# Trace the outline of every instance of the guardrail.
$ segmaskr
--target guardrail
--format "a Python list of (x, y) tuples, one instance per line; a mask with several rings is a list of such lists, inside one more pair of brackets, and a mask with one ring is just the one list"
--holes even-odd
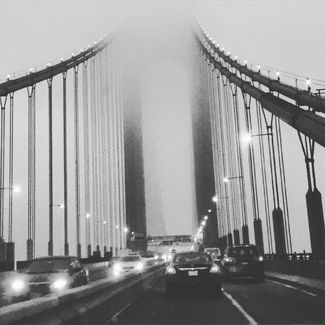
[(325, 281), (325, 261), (324, 257), (320, 254), (303, 253), (299, 254), (294, 253), (294, 254), (279, 255), (275, 254), (266, 254), (264, 260), (265, 270), (268, 271), (281, 273), (289, 275), (301, 276), (307, 278), (321, 280)]
[(0, 308), (0, 324), (3, 325), (13, 324), (17, 325), (46, 324), (62, 324), (66, 325), (73, 324), (83, 325), (90, 324), (104, 324), (108, 321), (119, 311), (138, 296), (146, 290), (160, 277), (164, 274), (165, 269), (165, 265), (150, 266), (146, 271), (138, 275), (134, 274), (129, 274), (119, 281), (107, 279), (99, 280), (82, 287), (76, 288), (63, 293), (34, 299)]
[(274, 253), (270, 254), (266, 254), (265, 253), (264, 258), (270, 260), (268, 259), (274, 260), (272, 259), (277, 259), (296, 260), (302, 260), (319, 261), (324, 260), (325, 262), (325, 254), (321, 254), (307, 253), (305, 251), (302, 253), (296, 253), (296, 252), (289, 254), (276, 254)]

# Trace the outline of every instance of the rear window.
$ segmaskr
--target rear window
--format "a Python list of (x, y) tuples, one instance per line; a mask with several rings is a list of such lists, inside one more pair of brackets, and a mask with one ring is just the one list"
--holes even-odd
[(228, 255), (231, 257), (249, 256), (258, 256), (259, 254), (259, 253), (256, 247), (252, 246), (254, 247), (242, 247), (230, 248), (229, 251)]
[(208, 254), (196, 253), (189, 253), (187, 254), (176, 254), (174, 258), (174, 262), (177, 263), (211, 263), (211, 258)]
[(212, 255), (221, 255), (221, 253), (219, 249), (217, 248), (206, 248), (205, 251), (206, 252)]

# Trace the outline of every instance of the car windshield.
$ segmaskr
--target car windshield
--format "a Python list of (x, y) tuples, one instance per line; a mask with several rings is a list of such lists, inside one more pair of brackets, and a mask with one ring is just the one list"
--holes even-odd
[(37, 260), (33, 261), (26, 271), (28, 273), (43, 273), (56, 272), (67, 271), (69, 268), (69, 264), (70, 264), (68, 259), (40, 259), (42, 260)]
[(233, 257), (248, 256), (257, 256), (259, 255), (258, 251), (256, 247), (238, 247), (234, 248), (230, 248), (229, 251), (229, 256)]
[(211, 262), (211, 258), (208, 254), (194, 253), (190, 253), (186, 254), (176, 254), (174, 258), (174, 262), (177, 263), (209, 263)]
[(124, 256), (126, 257), (121, 257), (120, 261), (139, 261), (140, 259), (140, 257), (138, 256)]

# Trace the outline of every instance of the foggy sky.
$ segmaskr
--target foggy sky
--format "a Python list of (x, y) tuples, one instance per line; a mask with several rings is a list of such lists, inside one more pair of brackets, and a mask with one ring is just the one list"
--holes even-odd
[[(321, 87), (318, 80), (324, 80), (325, 68), (323, 61), (325, 42), (322, 37), (325, 26), (323, 16), (325, 2), (319, 1), (140, 1), (1, 1), (2, 19), (0, 75), (5, 78), (7, 74), (27, 70), (32, 66), (39, 66), (61, 58), (88, 46), (110, 31), (128, 31), (125, 39), (131, 36), (127, 53), (142, 69), (142, 95), (144, 106), (143, 121), (144, 125), (145, 175), (149, 191), (147, 195), (148, 234), (158, 234), (154, 221), (155, 215), (163, 218), (167, 233), (182, 234), (192, 230), (195, 214), (191, 133), (188, 69), (187, 17), (196, 13), (209, 34), (221, 47), (254, 65), (258, 64), (272, 71), (280, 70), (282, 78), (295, 74), (286, 80), (292, 82), (296, 78), (303, 80), (308, 76), (312, 82), (312, 92)], [(284, 128), (285, 133), (284, 140), (290, 215), (294, 251), (310, 250), (306, 208), (304, 199), (307, 188), (304, 160), (296, 132), (288, 128)], [(22, 190), (14, 218), (25, 218), (27, 184), (18, 171), (15, 175), (16, 184), (22, 180)], [(319, 191), (324, 194), (325, 188), (325, 174), (321, 172), (324, 158), (323, 148), (316, 147), (316, 168)], [(23, 232), (14, 231), (14, 238), (20, 251), (18, 258), (25, 259), (25, 239), (21, 239)], [(19, 228), (20, 222), (16, 220), (15, 227)]]

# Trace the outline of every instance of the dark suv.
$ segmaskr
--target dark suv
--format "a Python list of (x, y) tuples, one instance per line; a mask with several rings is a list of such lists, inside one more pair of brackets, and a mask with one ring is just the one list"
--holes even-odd
[(223, 259), (221, 263), (222, 271), (223, 275), (226, 280), (235, 277), (253, 277), (253, 279), (260, 281), (264, 281), (264, 266), (263, 257), (255, 245), (235, 245), (226, 247)]

